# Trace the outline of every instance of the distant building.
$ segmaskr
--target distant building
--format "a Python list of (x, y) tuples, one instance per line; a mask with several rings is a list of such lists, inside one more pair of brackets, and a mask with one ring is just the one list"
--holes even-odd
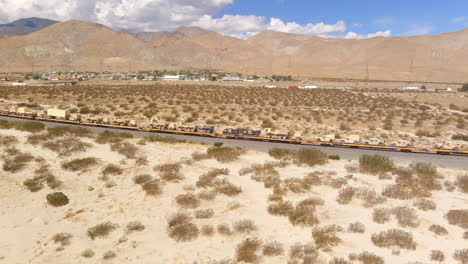
[(239, 77), (233, 76), (225, 76), (227, 77), (222, 77), (224, 78), (220, 81), (227, 82), (241, 82), (244, 80)]
[(16, 83), (11, 83), (11, 86), (27, 86), (27, 84), (26, 83), (18, 82), (14, 82)]
[(300, 89), (318, 89), (322, 87), (318, 86), (315, 86), (307, 85), (305, 86), (299, 86)]
[(178, 81), (182, 80), (182, 76), (178, 75), (172, 76), (167, 75), (169, 76), (163, 76), (161, 79), (161, 80), (166, 81)]

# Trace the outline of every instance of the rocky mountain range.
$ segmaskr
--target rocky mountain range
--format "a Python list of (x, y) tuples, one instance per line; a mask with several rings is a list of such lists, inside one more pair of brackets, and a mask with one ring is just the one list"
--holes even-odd
[(53, 20), (37, 18), (26, 18), (24, 19), (17, 20), (10, 23), (4, 24), (0, 24), (0, 38), (8, 37), (13, 36), (19, 36), (26, 35), (44, 28), (59, 22)]
[(339, 78), (348, 78), (382, 80), (408, 80), (454, 82), (468, 82), (468, 29), (434, 36), (395, 37), (391, 38), (378, 37), (367, 39), (338, 39), (265, 31), (247, 40), (237, 39), (195, 27), (182, 27), (173, 32), (151, 32), (131, 33), (113, 30), (102, 25), (73, 20), (54, 24), (24, 36), (14, 36), (0, 39), (0, 71), (39, 71), (58, 70), (81, 71), (89, 70), (96, 71), (146, 70), (153, 69), (213, 69), (232, 72)]

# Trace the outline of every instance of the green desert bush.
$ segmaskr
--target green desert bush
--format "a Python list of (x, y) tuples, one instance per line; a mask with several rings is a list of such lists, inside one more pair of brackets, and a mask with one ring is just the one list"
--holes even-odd
[(413, 240), (412, 234), (403, 230), (395, 229), (391, 229), (386, 231), (383, 231), (377, 234), (373, 234), (371, 237), (372, 242), (378, 247), (391, 248), (397, 247), (403, 249), (416, 250), (416, 244)]
[(78, 171), (84, 171), (89, 169), (94, 166), (98, 165), (99, 161), (97, 158), (88, 157), (88, 158), (75, 159), (68, 162), (63, 163), (62, 166), (63, 169), (75, 172)]
[(191, 222), (191, 218), (189, 214), (185, 213), (177, 213), (172, 215), (172, 216), (168, 218), (168, 229), (167, 229), (169, 237), (179, 242), (186, 242), (191, 241), (198, 238), (200, 232), (197, 226)]
[(331, 155), (330, 154), (329, 159), (334, 160), (341, 160), (341, 157), (338, 155)]
[(104, 222), (89, 228), (87, 231), (88, 236), (93, 240), (97, 238), (103, 238), (107, 236), (113, 231), (117, 228), (117, 225), (113, 224), (110, 222)]
[(245, 150), (240, 148), (222, 147), (212, 147), (207, 150), (207, 154), (208, 158), (213, 158), (217, 160), (218, 162), (223, 163), (229, 163), (238, 160), (241, 155), (245, 154)]
[(359, 167), (361, 172), (375, 175), (387, 172), (389, 172), (395, 169), (395, 166), (392, 160), (385, 156), (379, 155), (369, 155), (365, 154), (360, 157), (359, 162)]
[(261, 259), (259, 252), (261, 248), (262, 244), (261, 240), (260, 240), (256, 238), (245, 238), (241, 243), (237, 245), (235, 256), (236, 261), (240, 262), (251, 263), (258, 263)]
[(59, 207), (67, 205), (69, 203), (69, 199), (66, 195), (61, 192), (55, 192), (47, 195), (46, 198), (49, 204), (55, 207)]

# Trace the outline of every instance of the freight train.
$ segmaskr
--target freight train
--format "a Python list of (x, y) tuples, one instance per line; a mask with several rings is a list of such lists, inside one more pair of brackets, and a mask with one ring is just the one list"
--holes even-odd
[(319, 136), (312, 139), (305, 139), (297, 135), (292, 135), (286, 131), (274, 131), (270, 129), (259, 130), (251, 129), (227, 128), (217, 132), (216, 127), (207, 125), (185, 125), (181, 123), (162, 122), (154, 119), (148, 121), (138, 122), (133, 120), (94, 116), (71, 113), (65, 110), (57, 109), (48, 109), (44, 111), (31, 110), (24, 107), (10, 107), (8, 108), (0, 108), (0, 116), (61, 123), (95, 127), (113, 128), (130, 130), (172, 134), (200, 136), (233, 139), (252, 140), (294, 144), (317, 145), (335, 147), (366, 148), (366, 149), (408, 152), (464, 155), (468, 157), (468, 145), (452, 142), (445, 142), (430, 149), (417, 147), (405, 140), (400, 140), (388, 143), (384, 140), (376, 138), (367, 139), (363, 139), (358, 135), (349, 135), (339, 139), (332, 135)]

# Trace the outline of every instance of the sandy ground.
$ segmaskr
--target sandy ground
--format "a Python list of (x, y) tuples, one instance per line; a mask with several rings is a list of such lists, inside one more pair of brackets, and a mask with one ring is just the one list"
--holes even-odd
[[(45, 163), (49, 164), (52, 172), (64, 184), (58, 189), (69, 197), (71, 203), (62, 207), (53, 207), (46, 202), (46, 195), (54, 191), (47, 187), (33, 194), (22, 185), (25, 180), (34, 176), (34, 170), (38, 168), (40, 162), (32, 161), (18, 173), (0, 172), (0, 263), (17, 264), (38, 263), (215, 263), (209, 261), (230, 258), (235, 260), (236, 246), (246, 237), (256, 237), (264, 241), (277, 241), (283, 244), (284, 254), (273, 257), (262, 256), (259, 263), (287, 263), (289, 259), (289, 248), (296, 243), (313, 243), (310, 227), (292, 226), (287, 217), (273, 216), (267, 212), (271, 191), (252, 179), (250, 175), (240, 176), (238, 171), (253, 164), (275, 161), (267, 154), (250, 150), (238, 160), (230, 163), (221, 163), (213, 159), (185, 163), (180, 170), (185, 179), (178, 183), (163, 183), (163, 194), (155, 197), (146, 195), (139, 185), (133, 183), (132, 178), (137, 175), (149, 174), (158, 179), (159, 173), (153, 170), (154, 166), (174, 162), (190, 160), (192, 152), (205, 152), (208, 146), (192, 144), (147, 143), (143, 146), (136, 143), (137, 139), (129, 140), (139, 148), (138, 153), (148, 159), (148, 165), (137, 166), (134, 161), (112, 151), (109, 145), (98, 144), (92, 139), (80, 139), (93, 145), (87, 151), (68, 156), (62, 156), (40, 146), (31, 146), (26, 142), (28, 133), (11, 130), (0, 130), (2, 136), (15, 136), (20, 140), (16, 146), (19, 150), (43, 158)], [(449, 224), (444, 216), (448, 210), (466, 208), (468, 204), (468, 195), (459, 191), (433, 191), (431, 199), (438, 205), (435, 211), (417, 211), (419, 227), (399, 227), (394, 216), (389, 223), (379, 224), (372, 221), (372, 209), (362, 206), (362, 200), (355, 198), (347, 205), (337, 204), (338, 189), (323, 184), (303, 193), (289, 193), (282, 198), (294, 202), (310, 197), (324, 199), (324, 205), (318, 207), (317, 214), (321, 225), (337, 224), (344, 228), (336, 234), (343, 241), (329, 250), (318, 250), (318, 263), (326, 263), (335, 257), (347, 258), (350, 253), (372, 252), (384, 258), (386, 263), (407, 263), (411, 261), (429, 262), (430, 251), (436, 249), (443, 251), (446, 257), (445, 263), (456, 263), (452, 256), (455, 250), (465, 248), (467, 243), (463, 238), (463, 228)], [(223, 223), (232, 224), (238, 220), (249, 219), (254, 221), (259, 229), (248, 234), (235, 233), (229, 237), (216, 233), (211, 237), (200, 236), (191, 242), (177, 242), (169, 237), (167, 231), (167, 217), (178, 211), (195, 211), (182, 209), (173, 201), (177, 195), (185, 193), (194, 186), (199, 176), (214, 168), (227, 168), (230, 172), (225, 178), (242, 189), (242, 193), (233, 197), (221, 195), (210, 201), (203, 200), (197, 209), (210, 208), (214, 210), (214, 216), (209, 219), (194, 219), (193, 223), (200, 227), (206, 224), (214, 226)], [(334, 179), (352, 175), (347, 186), (366, 187), (380, 193), (393, 179), (382, 180), (370, 175), (348, 172), (345, 167), (357, 163), (354, 161), (331, 161), (327, 164), (314, 167), (301, 167), (293, 165), (278, 169), (281, 179), (301, 178), (312, 172), (322, 172)], [(417, 245), (416, 251), (401, 249), (398, 255), (392, 254), (392, 249), (376, 247), (371, 240), (371, 235), (391, 228), (396, 228), (411, 232)], [(71, 158), (95, 157), (101, 160), (99, 166), (84, 172), (72, 172), (63, 170), (60, 165)], [(93, 240), (87, 235), (87, 229), (108, 220), (119, 226), (106, 237)], [(108, 164), (117, 164), (125, 171), (120, 175), (109, 175), (115, 186), (111, 188), (105, 187), (106, 183), (98, 178), (102, 176), (102, 168)], [(375, 207), (391, 208), (397, 206), (413, 207), (411, 200), (388, 199)], [(64, 232), (71, 233), (70, 244), (58, 251), (59, 245), (52, 241), (53, 235)], [(452, 181), (468, 171), (438, 168), (438, 172), (447, 180)], [(139, 220), (145, 227), (144, 231), (126, 234), (125, 228), (128, 222)], [(438, 224), (448, 229), (448, 235), (439, 237), (427, 230), (431, 224)], [(365, 225), (365, 233), (351, 233), (347, 231), (348, 224), (359, 221)], [(85, 258), (80, 254), (87, 249), (92, 249), (96, 254), (91, 258)], [(110, 250), (116, 253), (115, 258), (105, 260), (102, 255)], [(237, 209), (229, 209), (233, 202), (240, 203)], [(2, 153), (6, 146), (0, 146)]]

